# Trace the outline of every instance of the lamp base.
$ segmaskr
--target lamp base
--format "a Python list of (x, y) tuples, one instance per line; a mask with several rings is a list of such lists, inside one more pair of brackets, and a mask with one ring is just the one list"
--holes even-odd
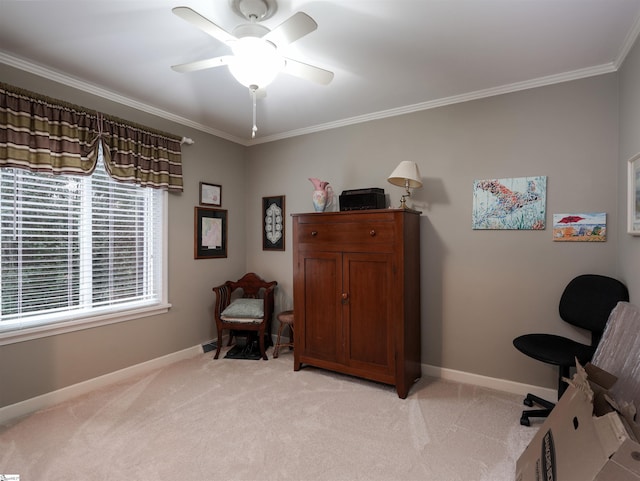
[(411, 196), (411, 193), (407, 187), (405, 194), (401, 196), (400, 207), (398, 208), (405, 209), (409, 209), (409, 208), (406, 203), (407, 198)]

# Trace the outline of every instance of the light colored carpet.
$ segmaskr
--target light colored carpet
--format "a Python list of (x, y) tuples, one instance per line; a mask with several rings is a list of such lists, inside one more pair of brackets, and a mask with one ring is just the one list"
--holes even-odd
[(394, 388), (309, 367), (293, 372), (293, 354), (286, 349), (277, 360), (271, 357), (268, 361), (213, 359), (210, 352), (91, 393), (0, 427), (0, 473), (21, 474), (20, 481), (80, 480), (84, 481), (121, 479), (143, 481), (174, 479), (184, 481), (234, 480), (338, 480), (507, 481), (515, 478), (515, 462), (537, 429), (519, 425), (522, 400), (519, 396), (469, 385), (423, 377), (414, 387), (405, 401), (398, 398)]

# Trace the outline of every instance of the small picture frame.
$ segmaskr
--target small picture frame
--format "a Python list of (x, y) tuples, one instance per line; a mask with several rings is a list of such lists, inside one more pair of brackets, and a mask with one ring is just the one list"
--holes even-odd
[(221, 186), (216, 184), (212, 184), (203, 182), (200, 182), (200, 199), (199, 201), (201, 205), (221, 206)]
[(602, 242), (606, 241), (607, 235), (607, 213), (567, 213), (553, 214), (553, 241), (584, 242)]
[(194, 232), (194, 259), (220, 258), (227, 258), (227, 210), (199, 207), (195, 207)]
[(640, 236), (640, 152), (628, 160), (628, 233), (635, 236)]
[(263, 250), (285, 251), (285, 195), (280, 196), (263, 197), (262, 202), (262, 226)]

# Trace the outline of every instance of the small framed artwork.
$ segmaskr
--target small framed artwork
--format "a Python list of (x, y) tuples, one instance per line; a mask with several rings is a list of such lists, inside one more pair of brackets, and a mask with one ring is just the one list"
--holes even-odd
[(194, 259), (219, 258), (227, 258), (227, 211), (218, 209), (198, 207), (195, 207), (194, 234)]
[(200, 204), (203, 205), (221, 206), (221, 186), (219, 185), (200, 182)]
[(553, 214), (553, 240), (558, 241), (581, 242), (602, 242), (606, 241), (607, 228), (606, 223), (606, 213), (563, 213), (559, 214)]
[(640, 152), (628, 160), (628, 233), (634, 235), (640, 235)]
[(262, 204), (262, 218), (263, 250), (272, 250), (285, 251), (285, 196), (275, 196), (273, 197), (263, 197)]

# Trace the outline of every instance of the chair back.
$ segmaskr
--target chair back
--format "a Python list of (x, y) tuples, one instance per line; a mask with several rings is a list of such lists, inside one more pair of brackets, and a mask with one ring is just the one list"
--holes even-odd
[(622, 282), (610, 277), (592, 274), (584, 274), (576, 277), (569, 282), (562, 295), (559, 306), (560, 317), (565, 321), (575, 326), (589, 330), (592, 334), (592, 346), (597, 346), (610, 314), (619, 301), (629, 301), (628, 289)]
[(237, 281), (227, 281), (227, 284), (230, 288), (233, 291), (240, 288), (243, 292), (242, 297), (247, 298), (260, 298), (265, 295), (265, 291), (267, 291), (271, 288), (277, 285), (276, 281), (267, 282), (254, 273), (247, 273), (242, 278)]
[(226, 283), (220, 286), (212, 288), (216, 295), (215, 314), (218, 317), (230, 303), (231, 299), (231, 289)]

